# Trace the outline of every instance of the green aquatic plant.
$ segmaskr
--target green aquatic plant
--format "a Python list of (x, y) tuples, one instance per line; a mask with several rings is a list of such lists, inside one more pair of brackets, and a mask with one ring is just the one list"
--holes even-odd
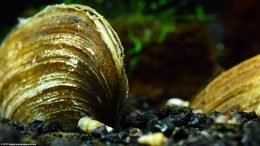
[[(129, 62), (128, 72), (129, 76), (131, 76), (137, 67), (138, 64), (140, 60), (139, 53), (141, 53), (141, 52), (143, 48), (143, 42), (139, 37), (135, 35), (131, 32), (130, 32), (128, 36), (128, 40), (133, 43), (133, 47), (128, 49), (127, 50), (127, 54), (130, 56), (132, 56), (130, 61)], [(150, 38), (146, 37), (146, 41), (150, 41), (148, 39)]]
[(130, 32), (128, 36), (129, 41), (130, 41), (133, 43), (134, 47), (129, 49), (128, 50), (128, 54), (131, 55), (135, 55), (141, 52), (142, 51), (142, 47), (143, 43), (141, 39), (137, 36), (136, 36), (132, 33)]
[[(112, 20), (117, 17), (121, 15), (132, 14), (136, 14), (156, 17), (158, 20), (163, 21), (176, 22), (180, 20), (190, 21), (197, 20), (205, 22), (209, 21), (213, 21), (217, 19), (217, 14), (212, 14), (205, 10), (204, 5), (205, 3), (209, 3), (205, 0), (198, 1), (178, 0), (152, 0), (154, 1), (146, 0), (124, 0), (126, 1), (118, 0), (108, 0), (110, 1), (102, 0), (54, 0), (50, 2), (33, 2), (26, 6), (22, 10), (19, 15), (14, 18), (9, 19), (17, 19), (17, 17), (29, 17), (33, 15), (43, 9), (46, 5), (53, 4), (61, 3), (70, 4), (75, 3), (89, 6), (95, 9), (100, 13), (104, 15), (105, 18)], [(0, 36), (3, 36), (2, 33), (7, 31), (3, 30), (4, 29), (12, 27), (11, 25), (10, 27), (0, 28), (1, 30)], [(185, 9), (185, 13), (181, 12)], [(1, 26), (5, 26), (3, 23)], [(9, 29), (6, 30), (9, 31)]]
[(175, 26), (173, 25), (164, 25), (159, 36), (157, 40), (157, 43), (162, 44), (168, 35), (170, 33), (175, 31)]
[(194, 10), (195, 8), (194, 13), (187, 14), (185, 15), (181, 15), (179, 16), (181, 20), (182, 19), (188, 21), (198, 20), (199, 21), (204, 22), (208, 22), (213, 21), (217, 19), (217, 15), (215, 14), (211, 14), (206, 12), (204, 7), (200, 4), (196, 5), (194, 8)]

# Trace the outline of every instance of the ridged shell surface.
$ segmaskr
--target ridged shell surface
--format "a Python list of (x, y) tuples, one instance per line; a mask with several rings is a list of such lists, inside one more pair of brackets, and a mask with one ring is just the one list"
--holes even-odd
[(127, 95), (128, 89), (127, 79), (124, 68), (123, 59), (123, 48), (117, 35), (105, 19), (94, 10), (86, 6), (78, 5), (56, 5), (49, 6), (31, 18), (21, 20), (17, 27), (10, 33), (2, 44), (0, 50), (0, 106), (1, 116), (23, 122), (29, 122), (38, 119), (45, 122), (58, 121), (67, 129), (72, 129), (76, 127), (79, 119), (84, 116), (87, 115), (112, 126), (116, 124), (120, 116), (120, 112)]
[(250, 111), (255, 111), (259, 116), (260, 112), (260, 55), (255, 56), (241, 63), (227, 71), (223, 73), (214, 80), (200, 93), (195, 97), (191, 104), (192, 107), (202, 109), (205, 113), (210, 113), (214, 111), (226, 112), (235, 110)]

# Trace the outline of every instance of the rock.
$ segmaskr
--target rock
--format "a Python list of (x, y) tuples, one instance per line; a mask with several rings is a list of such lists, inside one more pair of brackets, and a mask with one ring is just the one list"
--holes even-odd
[(176, 127), (172, 133), (172, 136), (174, 141), (178, 141), (182, 139), (186, 139), (189, 135), (189, 133), (186, 129), (178, 127)]
[(21, 142), (21, 138), (19, 134), (16, 130), (11, 129), (10, 127), (4, 126), (1, 125), (0, 128), (0, 145), (6, 143), (17, 143)]
[(199, 128), (201, 129), (206, 127), (210, 124), (206, 124), (206, 122), (208, 122), (213, 123), (213, 119), (211, 122), (210, 120), (212, 119), (208, 118), (207, 117), (206, 115), (201, 113), (196, 113), (198, 114), (194, 114), (191, 118), (188, 124), (188, 126), (194, 127), (195, 128)]
[(125, 142), (124, 143), (124, 138), (126, 138), (126, 133), (122, 131), (118, 133), (109, 133), (102, 136), (101, 135), (101, 139), (100, 137), (101, 141), (110, 142), (118, 144), (124, 144)]
[(245, 112), (238, 111), (233, 113), (232, 112), (232, 116), (236, 118), (238, 122), (239, 121), (243, 123), (246, 122), (250, 120), (254, 120), (258, 119), (258, 117), (256, 113), (254, 112), (247, 112), (249, 113)]
[(132, 137), (138, 137), (142, 136), (143, 133), (142, 132), (139, 128), (131, 128), (127, 131), (129, 131), (129, 136)]
[(107, 130), (105, 126), (106, 125), (102, 125), (98, 127), (94, 129), (93, 129), (92, 133), (91, 133), (93, 137), (97, 138), (101, 138), (102, 137), (109, 132)]
[(179, 109), (178, 109), (169, 114), (168, 117), (172, 119), (173, 120), (173, 124), (176, 126), (186, 126), (191, 118), (193, 114), (191, 109), (189, 108), (181, 108)]
[(76, 146), (81, 144), (82, 142), (79, 140), (73, 139), (75, 140), (64, 140), (60, 138), (57, 138), (53, 140), (50, 144), (50, 146)]
[(242, 143), (246, 146), (259, 146), (260, 142), (260, 122), (250, 121), (251, 122), (247, 122), (243, 127), (243, 130), (245, 133), (242, 139)]
[[(39, 135), (43, 132), (44, 125), (43, 121), (37, 120), (33, 121), (33, 122), (28, 124), (29, 129), (33, 131), (35, 131), (36, 134)], [(47, 130), (46, 128), (45, 131)]]
[(162, 120), (155, 119), (151, 119), (147, 124), (147, 130), (151, 131), (152, 132), (161, 132), (165, 134), (165, 135), (169, 135), (171, 134), (174, 127), (174, 125), (172, 119), (168, 118), (166, 118)]
[(48, 125), (44, 127), (42, 132), (44, 133), (53, 132), (63, 131), (63, 130), (59, 122), (51, 122), (47, 124)]
[(24, 125), (20, 123), (16, 122), (11, 122), (13, 123), (9, 123), (7, 124), (9, 127), (18, 131), (23, 131), (24, 129)]

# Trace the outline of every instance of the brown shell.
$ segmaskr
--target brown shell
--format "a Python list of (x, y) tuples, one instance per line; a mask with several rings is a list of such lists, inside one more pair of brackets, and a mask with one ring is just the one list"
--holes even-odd
[(226, 112), (234, 110), (253, 111), (260, 115), (260, 55), (258, 55), (241, 63), (227, 71), (223, 73), (215, 79), (201, 92), (195, 97), (191, 104), (192, 107), (202, 109), (205, 113), (210, 113), (214, 111)]
[(49, 6), (31, 18), (21, 20), (19, 24), (9, 35), (2, 44), (0, 50), (0, 106), (1, 116), (7, 118), (16, 120), (22, 122), (29, 122), (36, 119), (42, 120), (45, 122), (57, 121), (61, 122), (66, 129), (74, 129), (77, 125), (77, 121), (83, 116), (88, 115), (109, 125), (115, 126), (120, 116), (120, 112), (127, 95), (128, 87), (123, 61), (123, 48), (117, 35), (105, 19), (94, 10), (88, 7), (80, 5), (62, 5)]

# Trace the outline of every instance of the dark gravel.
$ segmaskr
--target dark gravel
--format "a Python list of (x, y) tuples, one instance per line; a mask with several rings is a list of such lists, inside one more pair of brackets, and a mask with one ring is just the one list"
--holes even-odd
[[(190, 108), (184, 108), (164, 109), (155, 107), (156, 104), (144, 97), (139, 97), (137, 98), (130, 98), (123, 112), (120, 124), (121, 129), (116, 129), (109, 133), (104, 126), (99, 127), (89, 134), (87, 134), (79, 130), (74, 133), (68, 133), (64, 132), (62, 126), (57, 122), (52, 122), (46, 125), (42, 121), (36, 120), (30, 123), (24, 124), (6, 119), (0, 119), (0, 145), (4, 143), (25, 143), (30, 144), (58, 146), (82, 145), (138, 145), (137, 139), (142, 136), (150, 133), (161, 132), (167, 137), (168, 141), (165, 145), (188, 146), (206, 146), (210, 145), (219, 146), (260, 146), (260, 117), (254, 112), (247, 113), (240, 111), (230, 113), (224, 115), (218, 112), (214, 112), (208, 116), (202, 113), (196, 113)], [(226, 118), (223, 122), (219, 122), (217, 119), (222, 116)]]

